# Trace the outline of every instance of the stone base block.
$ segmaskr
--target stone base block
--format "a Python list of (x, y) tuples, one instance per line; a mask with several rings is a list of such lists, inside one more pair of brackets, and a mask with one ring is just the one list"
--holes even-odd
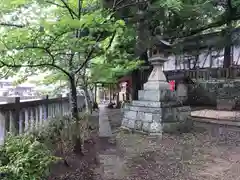
[(162, 124), (162, 126), (163, 132), (168, 133), (181, 132), (186, 133), (190, 131), (193, 127), (193, 121), (188, 118), (186, 121), (180, 122), (166, 122)]
[(231, 110), (235, 108), (236, 104), (236, 103), (235, 99), (217, 99), (217, 109), (220, 110)]
[[(148, 133), (154, 133), (171, 132), (188, 129), (189, 124), (187, 123), (190, 116), (191, 110), (189, 106), (176, 107), (166, 108), (158, 108), (142, 107), (130, 105), (128, 109), (125, 109), (124, 117), (122, 121), (122, 126), (125, 127), (135, 130), (142, 131)], [(147, 112), (143, 111), (147, 109)]]
[(189, 118), (191, 113), (191, 110), (189, 106), (183, 106), (181, 107), (164, 108), (162, 108), (162, 122), (183, 122)]
[(162, 131), (162, 124), (159, 122), (146, 122), (139, 120), (123, 118), (122, 123), (122, 127), (125, 128), (131, 129), (135, 131), (141, 131), (147, 133), (160, 133), (161, 135)]

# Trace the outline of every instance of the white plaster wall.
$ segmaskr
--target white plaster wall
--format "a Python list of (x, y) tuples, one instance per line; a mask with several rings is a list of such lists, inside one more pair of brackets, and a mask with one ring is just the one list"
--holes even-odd
[[(198, 64), (200, 68), (205, 68), (210, 67), (211, 62), (210, 64), (211, 55), (218, 55), (221, 57), (213, 58), (212, 63), (212, 67), (214, 68), (221, 67), (223, 66), (223, 62), (224, 56), (223, 58), (224, 52), (224, 50), (209, 53), (207, 50), (201, 53), (199, 57)], [(163, 68), (165, 71), (179, 69), (188, 69), (188, 68), (185, 64), (185, 68), (184, 66), (180, 57), (180, 56), (171, 55), (169, 58), (169, 61), (165, 62), (164, 64), (164, 68)], [(237, 46), (233, 47), (233, 61), (235, 65), (240, 65), (240, 47), (235, 47)], [(191, 68), (193, 68), (193, 66), (195, 65), (191, 64)], [(177, 65), (175, 65), (176, 59), (177, 61)]]
[(233, 50), (233, 60), (234, 64), (239, 65), (240, 65), (240, 47), (234, 47)]

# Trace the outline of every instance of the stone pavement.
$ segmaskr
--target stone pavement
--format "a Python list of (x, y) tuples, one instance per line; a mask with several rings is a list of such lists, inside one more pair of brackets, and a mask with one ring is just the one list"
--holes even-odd
[[(114, 134), (112, 133), (112, 129), (110, 123), (110, 119), (109, 115), (113, 113), (111, 109), (107, 109), (105, 105), (99, 105), (99, 134), (100, 142), (99, 147), (100, 145), (100, 150), (99, 155), (98, 153), (100, 163), (100, 167), (97, 171), (98, 174), (101, 174), (102, 179), (107, 180), (112, 180), (118, 178), (122, 178), (118, 176), (121, 175), (122, 165), (124, 164), (124, 160), (120, 157), (119, 157), (114, 139)], [(121, 118), (117, 120), (121, 121)]]
[(194, 110), (191, 112), (191, 116), (193, 117), (206, 118), (216, 119), (223, 120), (236, 120), (240, 121), (240, 111), (229, 111), (217, 110), (207, 109), (204, 109), (200, 110)]
[(99, 105), (99, 137), (112, 137), (112, 132), (111, 127), (109, 122), (107, 109), (105, 105)]

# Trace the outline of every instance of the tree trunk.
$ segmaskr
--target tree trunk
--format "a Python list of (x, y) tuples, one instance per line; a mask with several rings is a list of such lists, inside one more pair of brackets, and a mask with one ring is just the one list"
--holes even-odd
[(92, 105), (88, 90), (88, 82), (86, 72), (86, 67), (84, 67), (83, 72), (83, 78), (82, 76), (83, 82), (83, 88), (85, 97), (86, 109), (86, 113), (87, 113), (91, 112), (92, 114)]
[(71, 112), (72, 118), (73, 118), (75, 122), (75, 126), (76, 128), (74, 133), (73, 134), (73, 140), (75, 144), (74, 145), (74, 152), (77, 154), (83, 155), (82, 150), (82, 143), (80, 133), (80, 120), (78, 112), (77, 92), (75, 77), (74, 75), (70, 77), (69, 76), (70, 83), (70, 87), (71, 103), (70, 101), (71, 108)]
[(89, 94), (87, 85), (84, 85), (84, 89), (83, 87), (85, 96), (86, 109), (86, 113), (87, 113), (91, 112), (92, 114), (92, 107), (91, 100)]
[(231, 18), (234, 14), (235, 16), (236, 11), (234, 9), (232, 5), (232, 1), (231, 0), (227, 0), (226, 15), (226, 17), (228, 20), (226, 24), (227, 28), (226, 26), (225, 35), (225, 41), (226, 45), (224, 49), (224, 59), (223, 66), (224, 68), (228, 68), (230, 67), (232, 63), (231, 52), (232, 36), (232, 22)]
[(137, 100), (138, 98), (138, 90), (142, 89), (141, 88), (141, 79), (139, 77), (139, 70), (134, 70), (132, 73), (132, 100)]
[(231, 46), (228, 42), (226, 46), (225, 45), (224, 54), (224, 58), (223, 67), (225, 68), (229, 68), (231, 65)]

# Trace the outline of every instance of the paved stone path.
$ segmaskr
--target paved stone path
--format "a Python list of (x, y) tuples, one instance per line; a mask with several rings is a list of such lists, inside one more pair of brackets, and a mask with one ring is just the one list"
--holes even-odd
[(112, 180), (118, 178), (122, 178), (118, 176), (122, 173), (121, 172), (122, 168), (121, 168), (124, 163), (123, 159), (117, 155), (117, 150), (116, 145), (114, 141), (114, 135), (113, 135), (110, 123), (109, 114), (109, 110), (104, 105), (100, 105), (99, 108), (99, 128), (100, 146), (99, 159), (100, 163), (100, 167), (98, 170), (102, 177), (102, 179), (107, 180)]
[(108, 117), (108, 113), (106, 107), (103, 105), (99, 105), (99, 137), (112, 137), (112, 133), (111, 128)]

